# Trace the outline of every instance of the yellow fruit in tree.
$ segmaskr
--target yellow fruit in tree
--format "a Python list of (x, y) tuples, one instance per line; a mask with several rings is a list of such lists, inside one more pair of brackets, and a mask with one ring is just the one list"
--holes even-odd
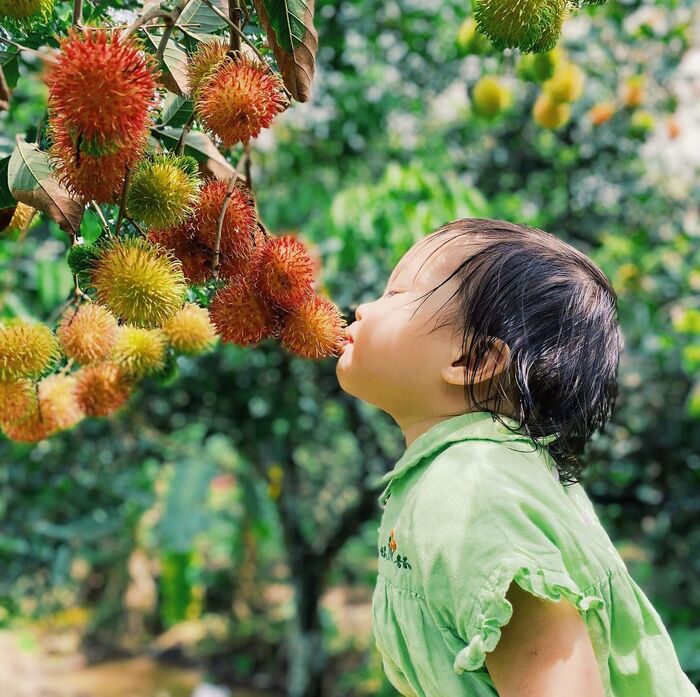
[(578, 99), (582, 94), (585, 81), (585, 74), (581, 68), (575, 64), (567, 61), (559, 66), (552, 77), (543, 83), (542, 89), (547, 93), (551, 101), (558, 103), (569, 103)]
[(459, 56), (463, 57), (470, 54), (483, 54), (487, 53), (493, 48), (490, 39), (478, 30), (475, 20), (470, 17), (465, 20), (460, 26), (457, 34), (456, 41)]
[(600, 102), (589, 109), (587, 113), (588, 118), (594, 126), (598, 126), (609, 120), (615, 112), (615, 105), (611, 102)]
[(646, 75), (634, 75), (626, 80), (621, 89), (623, 102), (625, 106), (632, 108), (639, 107), (644, 102), (646, 94), (645, 91)]
[(571, 110), (569, 104), (553, 102), (549, 97), (548, 94), (543, 92), (538, 97), (533, 108), (533, 116), (536, 122), (541, 126), (551, 130), (555, 130), (567, 123), (570, 117)]
[(473, 88), (472, 97), (473, 110), (479, 116), (486, 119), (493, 119), (501, 113), (511, 105), (513, 100), (512, 92), (495, 77), (491, 76), (485, 76), (480, 79)]

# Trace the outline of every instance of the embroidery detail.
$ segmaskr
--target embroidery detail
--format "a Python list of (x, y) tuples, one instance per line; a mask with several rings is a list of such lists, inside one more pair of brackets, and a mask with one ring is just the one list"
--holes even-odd
[(394, 530), (392, 529), (389, 536), (387, 545), (380, 546), (380, 555), (384, 558), (389, 560), (396, 564), (400, 568), (408, 569), (412, 568), (411, 564), (408, 561), (407, 556), (398, 554), (394, 558), (394, 554), (397, 549), (397, 543), (394, 534)]

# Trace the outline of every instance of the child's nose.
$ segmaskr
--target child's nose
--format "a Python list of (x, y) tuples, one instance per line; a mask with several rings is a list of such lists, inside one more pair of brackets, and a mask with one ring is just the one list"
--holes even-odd
[(357, 306), (355, 310), (355, 319), (359, 321), (364, 311), (365, 304), (363, 303)]

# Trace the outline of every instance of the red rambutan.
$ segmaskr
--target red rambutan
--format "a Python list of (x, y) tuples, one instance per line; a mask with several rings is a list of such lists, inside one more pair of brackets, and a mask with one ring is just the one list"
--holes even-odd
[(302, 241), (290, 234), (281, 237), (271, 236), (256, 254), (252, 270), (254, 285), (265, 298), (282, 309), (293, 310), (308, 296), (313, 293), (314, 272), (314, 263)]
[(188, 56), (187, 71), (189, 91), (192, 96), (196, 94), (205, 79), (209, 77), (216, 68), (226, 59), (226, 55), (229, 49), (229, 42), (215, 36), (212, 41), (200, 42), (195, 52)]
[[(254, 199), (247, 188), (237, 182), (229, 199), (221, 231), (220, 252), (246, 258), (252, 250), (254, 233), (256, 226), (256, 215)], [(200, 192), (200, 199), (195, 214), (194, 226), (200, 239), (213, 250), (217, 234), (218, 219), (222, 209), (228, 186), (226, 181), (211, 179), (205, 183)]]
[(290, 105), (283, 91), (283, 82), (256, 58), (242, 52), (237, 52), (235, 59), (229, 57), (220, 64), (199, 87), (195, 100), (195, 109), (204, 126), (220, 138), (224, 146), (228, 147), (238, 142), (247, 143), (251, 137), (257, 137), (261, 129), (269, 127), (276, 114), (285, 110)]
[(213, 254), (210, 248), (201, 241), (196, 234), (192, 218), (179, 225), (163, 229), (152, 229), (147, 233), (148, 241), (154, 244), (159, 244), (169, 250), (182, 263), (182, 272), (189, 285), (202, 284), (212, 276)]
[(211, 319), (221, 340), (244, 346), (255, 343), (275, 335), (279, 331), (278, 320), (273, 310), (257, 294), (246, 277), (241, 275), (234, 277), (228, 284), (216, 292), (209, 309)]
[(76, 393), (79, 404), (88, 416), (106, 416), (114, 412), (127, 402), (133, 388), (133, 383), (116, 363), (109, 361), (105, 361), (81, 367), (75, 374), (77, 382)]
[(312, 359), (318, 359), (333, 355), (338, 355), (342, 347), (341, 341), (344, 335), (345, 319), (336, 306), (328, 298), (315, 294), (305, 299), (294, 311), (286, 315), (280, 333), (280, 339), (285, 347), (302, 357)]
[(68, 35), (59, 39), (60, 53), (56, 62), (48, 67), (44, 78), (49, 90), (49, 109), (54, 116), (63, 119), (67, 130), (72, 131), (97, 145), (113, 143), (125, 144), (152, 124), (150, 111), (156, 104), (156, 91), (158, 80), (158, 70), (156, 60), (144, 50), (133, 35), (121, 41), (121, 29), (108, 30), (103, 28), (87, 27), (82, 31), (70, 29)]

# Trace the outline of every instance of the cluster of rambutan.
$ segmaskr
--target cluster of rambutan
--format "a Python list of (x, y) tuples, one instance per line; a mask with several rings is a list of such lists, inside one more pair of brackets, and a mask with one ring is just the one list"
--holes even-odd
[(49, 158), (58, 181), (73, 195), (101, 203), (113, 203), (119, 200), (127, 171), (143, 157), (153, 121), (151, 111), (155, 107), (159, 73), (154, 57), (147, 53), (133, 36), (121, 39), (122, 30), (88, 27), (81, 31), (73, 29), (59, 40), (60, 52), (55, 63), (50, 64), (44, 77), (49, 93), (49, 111), (48, 134), (51, 144)]

